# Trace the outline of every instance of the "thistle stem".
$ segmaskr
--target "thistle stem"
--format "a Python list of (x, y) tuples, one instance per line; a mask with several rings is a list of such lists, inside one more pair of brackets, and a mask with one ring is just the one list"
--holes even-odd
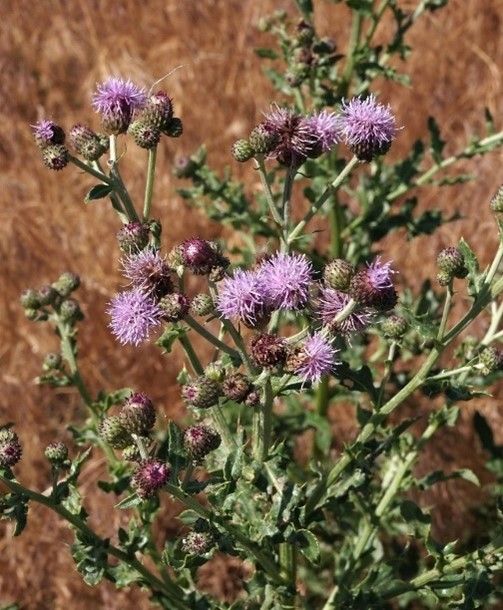
[(154, 182), (156, 165), (157, 147), (155, 147), (148, 150), (148, 161), (144, 200), (143, 215), (143, 222), (147, 222), (150, 217)]

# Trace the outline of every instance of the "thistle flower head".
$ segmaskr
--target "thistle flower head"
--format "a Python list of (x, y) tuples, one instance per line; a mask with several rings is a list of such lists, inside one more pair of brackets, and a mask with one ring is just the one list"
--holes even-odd
[(338, 118), (335, 113), (324, 110), (309, 117), (306, 121), (315, 137), (315, 142), (309, 155), (311, 157), (316, 157), (323, 153), (329, 152), (339, 140), (338, 127)]
[(119, 342), (123, 344), (132, 344), (137, 346), (142, 342), (147, 339), (152, 329), (159, 325), (163, 314), (162, 310), (150, 296), (137, 289), (120, 293), (110, 302), (110, 306), (108, 312), (111, 317), (111, 321), (109, 325)]
[(232, 277), (226, 279), (220, 289), (216, 307), (223, 317), (229, 319), (234, 318), (238, 319), (248, 326), (253, 327), (260, 323), (267, 317), (268, 313), (267, 303), (268, 301), (266, 292), (263, 287), (263, 283), (258, 274), (254, 272), (237, 269)]
[(302, 378), (303, 382), (311, 382), (315, 384), (319, 382), (323, 376), (331, 372), (335, 364), (335, 355), (337, 351), (332, 345), (331, 341), (325, 337), (323, 333), (317, 332), (305, 340), (297, 356), (298, 360), (294, 372)]
[(118, 231), (116, 236), (121, 250), (127, 254), (132, 254), (137, 253), (145, 248), (148, 244), (150, 233), (148, 225), (133, 221), (126, 224)]
[(350, 303), (351, 298), (348, 294), (332, 288), (325, 286), (321, 289), (321, 294), (318, 306), (318, 314), (322, 322), (330, 328), (332, 332), (347, 335), (363, 331), (370, 323), (376, 314), (368, 307), (355, 306), (350, 313), (340, 320), (336, 319)]
[(351, 295), (358, 303), (381, 311), (385, 311), (393, 308), (397, 300), (396, 293), (393, 287), (392, 276), (395, 272), (391, 267), (391, 262), (386, 263), (382, 263), (379, 256), (372, 263), (365, 268), (360, 269), (356, 272), (351, 280), (349, 289)]
[(123, 266), (123, 272), (126, 278), (129, 279), (133, 288), (153, 297), (157, 300), (172, 292), (173, 290), (173, 283), (171, 277), (171, 270), (164, 257), (163, 258), (157, 250), (145, 249), (137, 253), (130, 255), (124, 258), (122, 262)]
[(358, 97), (346, 102), (342, 101), (342, 113), (338, 118), (339, 133), (349, 147), (360, 160), (370, 161), (377, 155), (385, 154), (389, 149), (397, 131), (395, 118), (388, 106), (377, 103), (374, 94), (364, 99)]
[(312, 267), (310, 262), (305, 255), (295, 254), (277, 253), (263, 263), (257, 273), (271, 307), (275, 309), (297, 310), (305, 306), (308, 300), (311, 281)]
[(34, 125), (32, 125), (33, 133), (36, 145), (42, 150), (50, 145), (57, 144), (62, 145), (65, 141), (65, 133), (62, 128), (51, 120), (40, 120)]
[(196, 464), (200, 463), (206, 455), (220, 446), (221, 442), (221, 437), (216, 431), (209, 427), (202, 424), (196, 424), (188, 427), (183, 434), (183, 446), (192, 459)]
[(306, 117), (299, 115), (288, 109), (273, 105), (270, 110), (265, 116), (266, 120), (264, 124), (265, 129), (273, 133), (277, 141), (275, 148), (271, 152), (269, 156), (276, 159), (283, 165), (287, 166), (298, 167), (305, 161), (317, 140), (317, 136), (314, 132), (312, 127)]
[(272, 368), (284, 363), (287, 355), (286, 342), (282, 337), (272, 333), (262, 333), (253, 338), (251, 342), (251, 354), (252, 358), (257, 365), (266, 368)]
[(200, 238), (192, 238), (184, 241), (178, 248), (178, 252), (181, 258), (182, 264), (189, 268), (192, 273), (199, 275), (205, 275), (209, 274), (211, 270), (218, 262), (218, 248), (208, 241)]
[(161, 488), (167, 483), (170, 475), (170, 470), (167, 464), (158, 459), (151, 458), (143, 461), (139, 465), (131, 481), (131, 485), (136, 491), (140, 498), (145, 499), (153, 496)]
[(156, 418), (155, 408), (149, 397), (143, 393), (133, 393), (123, 404), (119, 414), (119, 418), (126, 431), (131, 434), (144, 435), (148, 434), (155, 424)]
[(147, 97), (143, 90), (134, 84), (130, 80), (124, 81), (122, 78), (112, 77), (101, 83), (97, 83), (97, 91), (93, 96), (93, 106), (96, 112), (101, 113), (103, 126), (108, 133), (113, 133), (118, 134), (126, 131), (135, 113), (143, 109), (147, 101)]
[(22, 448), (19, 442), (17, 434), (9, 428), (4, 428), (0, 430), (0, 468), (10, 468), (20, 461), (22, 453)]

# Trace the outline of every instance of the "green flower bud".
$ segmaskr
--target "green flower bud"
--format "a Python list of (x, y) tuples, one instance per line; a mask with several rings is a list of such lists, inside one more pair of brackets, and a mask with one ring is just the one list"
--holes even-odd
[(65, 298), (67, 297), (80, 286), (80, 278), (77, 274), (70, 272), (64, 272), (52, 286), (57, 292), (61, 296)]
[(238, 403), (244, 401), (252, 388), (252, 385), (249, 379), (242, 373), (234, 373), (225, 378), (222, 385), (222, 390), (225, 397)]
[(217, 404), (220, 396), (221, 388), (220, 383), (203, 375), (202, 375), (188, 382), (182, 388), (182, 395), (184, 399), (190, 406), (202, 409), (209, 408)]
[(46, 447), (44, 451), (44, 455), (53, 466), (58, 466), (60, 467), (68, 464), (68, 449), (63, 442), (52, 442)]
[(354, 267), (348, 262), (342, 259), (335, 259), (326, 264), (324, 269), (323, 276), (326, 285), (331, 288), (342, 291), (348, 291), (354, 272)]
[(231, 151), (233, 158), (237, 161), (241, 163), (246, 162), (254, 156), (254, 151), (249, 141), (244, 139), (240, 139), (235, 142), (232, 147)]
[(72, 325), (79, 321), (83, 319), (83, 314), (78, 303), (75, 299), (69, 298), (62, 302), (59, 312), (60, 318), (62, 321), (70, 325)]
[(69, 156), (67, 148), (62, 144), (53, 144), (55, 145), (50, 145), (43, 149), (42, 153), (44, 165), (50, 169), (57, 171), (64, 169), (69, 164)]
[(40, 301), (38, 293), (36, 290), (30, 288), (23, 291), (20, 298), (21, 305), (26, 309), (35, 310), (41, 306)]
[(483, 365), (482, 372), (484, 375), (488, 375), (493, 372), (503, 369), (503, 351), (495, 346), (489, 346), (484, 349), (480, 355), (479, 358), (480, 363)]
[(147, 150), (155, 148), (160, 141), (161, 133), (160, 129), (155, 125), (147, 123), (142, 119), (140, 118), (131, 123), (128, 128), (128, 133), (132, 136), (134, 141), (140, 147)]
[(445, 247), (439, 254), (437, 258), (437, 262), (440, 272), (453, 278), (454, 277), (461, 278), (466, 277), (467, 273), (465, 266), (465, 260), (461, 251), (456, 247)]
[(143, 393), (134, 393), (125, 401), (119, 414), (119, 419), (126, 431), (130, 434), (145, 435), (152, 429), (155, 424), (156, 418), (155, 408), (151, 400)]
[(503, 212), (503, 184), (498, 190), (498, 191), (492, 199), (490, 203), (490, 205), (491, 209), (495, 212)]
[(104, 143), (101, 137), (88, 127), (84, 125), (78, 124), (72, 127), (69, 133), (69, 141), (72, 147), (87, 161), (96, 161), (108, 150), (109, 142), (107, 137)]
[(214, 311), (215, 305), (213, 300), (211, 296), (206, 294), (200, 293), (193, 298), (191, 302), (190, 308), (193, 313), (200, 316), (206, 316), (210, 314)]
[(221, 442), (221, 437), (216, 431), (202, 424), (197, 424), (188, 427), (183, 434), (183, 445), (187, 453), (197, 465), (206, 455), (220, 446)]
[(277, 133), (267, 128), (263, 123), (254, 128), (250, 134), (248, 143), (252, 150), (254, 155), (257, 154), (266, 154), (272, 151), (277, 146), (279, 138)]
[(186, 314), (189, 312), (190, 302), (186, 295), (181, 293), (172, 293), (165, 296), (159, 301), (159, 305), (164, 312), (163, 319), (171, 322), (175, 322), (183, 319)]
[(392, 315), (384, 320), (381, 325), (381, 328), (384, 335), (393, 339), (398, 339), (402, 337), (407, 330), (408, 326), (407, 321), (402, 316), (396, 315)]
[(9, 428), (0, 429), (0, 468), (10, 468), (20, 461), (22, 453), (22, 448), (19, 442), (17, 434)]
[(37, 291), (38, 298), (41, 306), (45, 306), (52, 305), (55, 301), (57, 294), (53, 287), (47, 284), (40, 287)]
[(56, 370), (60, 369), (62, 362), (62, 358), (60, 354), (56, 352), (49, 352), (45, 357), (42, 366), (43, 370), (47, 372), (52, 370)]
[(124, 426), (121, 420), (118, 416), (111, 416), (104, 419), (99, 426), (99, 436), (114, 449), (124, 449), (133, 443), (131, 436)]
[(186, 553), (199, 556), (204, 555), (213, 549), (215, 545), (215, 539), (212, 533), (208, 532), (199, 532), (191, 531), (182, 541), (182, 550)]

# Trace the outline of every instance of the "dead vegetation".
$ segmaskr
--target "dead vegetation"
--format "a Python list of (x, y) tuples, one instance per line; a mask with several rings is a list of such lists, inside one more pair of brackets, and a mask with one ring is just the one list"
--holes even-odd
[[(149, 393), (167, 417), (184, 418), (173, 376), (182, 361), (179, 354), (163, 360), (152, 345), (118, 350), (107, 328), (106, 304), (120, 283), (115, 238), (118, 222), (110, 207), (100, 202), (85, 207), (81, 201), (90, 181), (71, 167), (58, 174), (46, 171), (32, 142), (30, 126), (40, 118), (51, 118), (68, 128), (77, 121), (98, 123), (88, 103), (96, 82), (117, 74), (146, 87), (178, 66), (183, 66), (162, 84), (174, 98), (176, 112), (184, 120), (185, 132), (181, 139), (162, 145), (154, 210), (165, 226), (165, 247), (190, 236), (214, 237), (220, 229), (186, 206), (175, 193), (177, 183), (170, 170), (175, 155), (194, 152), (202, 142), (208, 145), (211, 165), (218, 167), (231, 163), (229, 151), (232, 141), (247, 134), (272, 99), (272, 91), (252, 50), (266, 42), (255, 26), (259, 17), (277, 8), (292, 8), (290, 0), (204, 0), (180, 2), (119, 0), (106, 1), (18, 0), (4, 12), (0, 40), (0, 151), (2, 171), (0, 177), (0, 288), (3, 300), (0, 330), (2, 388), (0, 402), (0, 422), (13, 421), (24, 447), (23, 459), (16, 471), (21, 479), (42, 490), (48, 485), (50, 475), (42, 450), (53, 439), (71, 441), (64, 425), (83, 415), (74, 391), (52, 392), (33, 383), (45, 353), (57, 346), (48, 329), (25, 320), (17, 299), (22, 289), (52, 281), (64, 270), (76, 271), (83, 279), (80, 299), (87, 318), (80, 335), (82, 369), (93, 390), (130, 386)], [(502, 129), (503, 6), (501, 0), (452, 0), (450, 6), (425, 17), (408, 39), (416, 51), (404, 69), (412, 76), (411, 88), (380, 84), (382, 99), (391, 103), (403, 129), (392, 154), (401, 155), (425, 129), (427, 114), (435, 114), (450, 152), (463, 148), (473, 130), (482, 128), (484, 107), (488, 107)], [(107, 582), (92, 590), (82, 584), (63, 541), (70, 543), (70, 532), (46, 509), (34, 508), (22, 538), (12, 540), (10, 524), (0, 524), (0, 605), (17, 601), (24, 610), (104, 608), (150, 608), (147, 595), (136, 589), (118, 592)], [(421, 238), (407, 244), (398, 234), (386, 243), (387, 255), (397, 261), (404, 279), (412, 283), (433, 274), (436, 251), (464, 236), (487, 263), (496, 245), (495, 225), (487, 203), (501, 181), (502, 153), (498, 151), (469, 161), (463, 168), (477, 175), (477, 182), (440, 192), (433, 189), (421, 193), (421, 207), (461, 211), (464, 218), (444, 227), (435, 238)], [(466, 405), (457, 438), (431, 444), (431, 463), (480, 468), (484, 457), (471, 430), (472, 411), (479, 408), (492, 424), (498, 442), (503, 442), (501, 407), (495, 399)], [(462, 536), (466, 517), (479, 492), (456, 483), (429, 500), (444, 537)], [(111, 535), (115, 524), (109, 520), (111, 500), (103, 493), (94, 494), (94, 485), (103, 467), (97, 454), (84, 475), (84, 491), (93, 490), (86, 503), (98, 532)], [(343, 50), (348, 28), (344, 6), (320, 1), (319, 27), (323, 33), (334, 37)], [(133, 150), (126, 162), (133, 191), (141, 194), (143, 158)], [(177, 531), (172, 519), (173, 505), (167, 501), (160, 538)], [(352, 413), (334, 413), (334, 428), (351, 434)], [(206, 574), (211, 590), (215, 590), (215, 574)], [(414, 7), (417, 0), (401, 0), (405, 9)], [(250, 171), (247, 177), (252, 188), (256, 179)]]

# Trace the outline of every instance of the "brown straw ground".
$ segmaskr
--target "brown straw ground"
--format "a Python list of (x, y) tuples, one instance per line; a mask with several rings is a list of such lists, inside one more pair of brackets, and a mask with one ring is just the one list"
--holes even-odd
[[(285, 0), (203, 0), (182, 2), (118, 0), (39, 0), (16, 0), (3, 13), (0, 41), (0, 157), (1, 252), (0, 285), (3, 302), (0, 330), (1, 362), (0, 423), (13, 422), (23, 445), (23, 458), (15, 471), (20, 480), (43, 491), (51, 479), (42, 451), (51, 440), (65, 440), (75, 452), (65, 426), (82, 418), (81, 405), (73, 390), (51, 391), (34, 383), (44, 354), (57, 346), (48, 328), (26, 320), (17, 301), (21, 290), (55, 280), (65, 269), (79, 273), (84, 281), (78, 295), (86, 316), (80, 335), (80, 360), (84, 376), (93, 392), (127, 386), (149, 393), (166, 418), (184, 419), (174, 376), (183, 362), (180, 352), (161, 358), (153, 345), (118, 350), (107, 328), (106, 304), (121, 283), (115, 234), (119, 224), (110, 207), (101, 201), (84, 207), (82, 200), (91, 180), (71, 167), (57, 174), (45, 169), (33, 143), (29, 125), (48, 117), (68, 128), (77, 121), (99, 126), (89, 104), (95, 83), (115, 74), (147, 87), (178, 66), (183, 66), (161, 84), (173, 96), (176, 112), (184, 121), (184, 135), (161, 145), (154, 210), (165, 226), (164, 245), (166, 249), (188, 236), (216, 237), (221, 231), (183, 203), (174, 191), (178, 183), (170, 172), (175, 155), (195, 152), (199, 145), (206, 142), (213, 167), (232, 163), (229, 150), (234, 139), (245, 137), (274, 97), (253, 50), (269, 41), (255, 28), (259, 17), (281, 7), (291, 10), (293, 2)], [(502, 130), (503, 1), (499, 0), (452, 0), (449, 7), (426, 16), (408, 38), (416, 52), (403, 68), (413, 78), (410, 88), (379, 83), (381, 99), (391, 104), (403, 129), (391, 154), (398, 157), (424, 132), (428, 113), (436, 116), (450, 153), (462, 148), (474, 130), (483, 128), (483, 107), (488, 107)], [(82, 584), (69, 554), (70, 532), (49, 511), (34, 506), (29, 515), (29, 526), (20, 538), (12, 539), (8, 522), (0, 525), (0, 605), (16, 602), (25, 610), (102, 608), (127, 610), (150, 607), (147, 595), (134, 587), (118, 593), (106, 582), (93, 589)], [(464, 218), (443, 228), (436, 237), (407, 242), (402, 234), (395, 234), (382, 246), (387, 258), (395, 259), (403, 280), (416, 285), (435, 274), (434, 260), (439, 249), (465, 236), (486, 264), (497, 246), (496, 229), (487, 203), (501, 182), (502, 152), (467, 161), (463, 168), (477, 175), (477, 182), (448, 190), (426, 189), (420, 193), (421, 209), (441, 208), (447, 213), (459, 210)], [(464, 405), (461, 426), (430, 445), (425, 467), (471, 467), (481, 473), (484, 456), (472, 432), (471, 417), (478, 408), (492, 424), (497, 440), (503, 443), (501, 406), (495, 398)], [(439, 534), (444, 539), (463, 536), (480, 492), (460, 484), (442, 487), (429, 499)], [(102, 535), (110, 535), (127, 516), (110, 511), (114, 500), (94, 487), (105, 466), (97, 452), (83, 474), (83, 492), (93, 527)], [(343, 52), (349, 26), (345, 7), (318, 1), (320, 33), (335, 37)], [(230, 577), (224, 563), (201, 574), (202, 588), (228, 597)], [(144, 156), (128, 150), (125, 171), (134, 195), (141, 198)], [(178, 532), (174, 505), (168, 499), (157, 530), (160, 541)], [(352, 410), (333, 413), (336, 441), (354, 436)], [(240, 166), (235, 172), (247, 178), (250, 192), (257, 186), (254, 173)], [(434, 406), (424, 402), (408, 407), (425, 411)], [(417, 0), (402, 0), (403, 9), (413, 9)]]

